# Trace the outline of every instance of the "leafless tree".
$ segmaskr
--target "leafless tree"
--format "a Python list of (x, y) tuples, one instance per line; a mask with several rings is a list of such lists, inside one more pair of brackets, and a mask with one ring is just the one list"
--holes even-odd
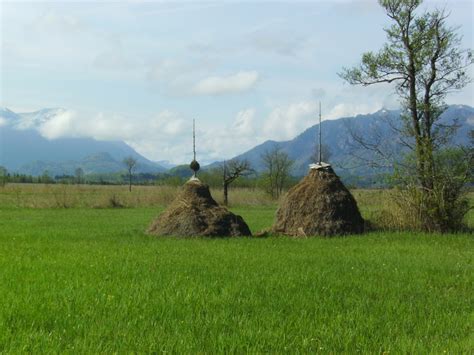
[(75, 169), (75, 179), (77, 184), (82, 184), (84, 181), (84, 172), (82, 168), (79, 167)]
[(276, 147), (271, 150), (263, 153), (261, 157), (265, 166), (266, 170), (266, 175), (268, 186), (267, 185), (268, 191), (273, 197), (278, 198), (281, 194), (286, 183), (289, 179), (290, 175), (290, 171), (294, 162), (289, 158), (288, 154), (282, 151), (277, 147)]
[(134, 158), (130, 156), (125, 158), (124, 158), (123, 162), (127, 169), (129, 180), (129, 189), (130, 193), (132, 189), (132, 181), (133, 173), (136, 168), (137, 164), (137, 160)]
[(228, 191), (229, 185), (237, 179), (242, 176), (246, 176), (251, 174), (254, 172), (248, 160), (244, 159), (245, 160), (233, 159), (228, 162), (224, 162), (221, 168), (222, 172), (224, 200), (224, 205), (228, 205)]

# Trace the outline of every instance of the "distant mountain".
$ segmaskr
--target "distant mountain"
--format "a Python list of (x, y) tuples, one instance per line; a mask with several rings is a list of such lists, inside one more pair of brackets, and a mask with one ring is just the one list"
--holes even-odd
[[(118, 141), (100, 141), (90, 138), (63, 138), (48, 140), (39, 134), (39, 127), (57, 114), (61, 113), (64, 109), (57, 108), (19, 114), (5, 108), (0, 108), (0, 164), (13, 171), (40, 176), (46, 169), (51, 175), (74, 174), (75, 168), (80, 167), (87, 173), (111, 173), (125, 170), (122, 161), (125, 156), (135, 157), (139, 163), (137, 172), (163, 172), (170, 168), (169, 174), (180, 176), (191, 176), (188, 165), (174, 166), (165, 161), (156, 163), (149, 160), (139, 154), (124, 142)], [(351, 129), (371, 139), (379, 139), (386, 149), (398, 156), (402, 150), (399, 138), (391, 127), (401, 123), (399, 110), (381, 110), (376, 113), (323, 121), (321, 126), (324, 145), (329, 147), (331, 154), (329, 161), (341, 176), (367, 176), (375, 174), (372, 170), (355, 159), (354, 155), (362, 156), (370, 160), (374, 156), (357, 146), (349, 132)], [(314, 125), (303, 132), (292, 140), (280, 142), (269, 140), (236, 157), (249, 160), (256, 171), (262, 171), (264, 167), (261, 157), (263, 153), (277, 147), (288, 154), (295, 161), (293, 174), (299, 176), (306, 174), (314, 151), (319, 127)], [(474, 108), (462, 105), (452, 105), (444, 112), (441, 122), (450, 123), (456, 120), (460, 126), (451, 143), (459, 145), (468, 143), (469, 132), (474, 129)], [(218, 165), (217, 162), (201, 168), (205, 171)]]
[(21, 116), (20, 116), (7, 108), (0, 107), (0, 119), (2, 119), (3, 124), (0, 124), (0, 126), (3, 125), (15, 125), (17, 121), (21, 120)]
[(35, 175), (39, 175), (46, 170), (68, 174), (72, 174), (77, 167), (84, 166), (85, 173), (116, 172), (125, 169), (121, 162), (124, 157), (131, 156), (138, 160), (137, 172), (162, 172), (166, 170), (164, 167), (143, 157), (132, 148), (122, 141), (99, 141), (92, 138), (61, 138), (49, 140), (43, 137), (39, 132), (39, 127), (56, 114), (60, 113), (64, 109), (45, 109), (35, 112), (18, 114), (6, 108), (0, 108), (0, 165), (5, 166), (8, 170)]
[(162, 161), (157, 161), (156, 163), (163, 167), (167, 169), (171, 169), (177, 166), (177, 165), (172, 163), (167, 160), (160, 160)]
[[(402, 148), (399, 138), (391, 126), (400, 124), (400, 110), (381, 110), (376, 113), (323, 121), (321, 125), (323, 143), (329, 147), (331, 154), (329, 161), (333, 164), (340, 174), (351, 174), (363, 176), (374, 173), (367, 166), (363, 166), (355, 159), (354, 155), (363, 156), (368, 159), (374, 159), (371, 154), (357, 145), (349, 132), (354, 131), (373, 140), (378, 138), (386, 149), (396, 155), (401, 154)], [(320, 125), (314, 125), (303, 132), (292, 140), (279, 142), (269, 140), (236, 157), (240, 159), (248, 159), (256, 171), (262, 171), (264, 167), (261, 157), (263, 153), (277, 147), (288, 154), (295, 162), (294, 167), (294, 174), (299, 176), (306, 175), (308, 168), (308, 164), (312, 163), (311, 156), (314, 152)], [(443, 114), (440, 122), (452, 123), (455, 119), (460, 126), (452, 140), (452, 144), (461, 145), (468, 144), (469, 133), (474, 127), (474, 108), (463, 105), (451, 105)], [(210, 166), (218, 165), (215, 163)]]
[[(73, 160), (62, 162), (40, 161), (35, 161), (31, 163), (23, 165), (18, 171), (19, 173), (36, 176), (43, 174), (46, 170), (50, 176), (73, 175), (77, 168), (81, 168), (85, 174), (104, 174), (121, 172), (125, 172), (125, 167), (121, 160), (114, 159), (109, 153), (103, 152), (87, 156), (80, 160)], [(136, 172), (160, 172), (163, 170), (157, 171), (152, 167), (145, 166), (138, 164)]]

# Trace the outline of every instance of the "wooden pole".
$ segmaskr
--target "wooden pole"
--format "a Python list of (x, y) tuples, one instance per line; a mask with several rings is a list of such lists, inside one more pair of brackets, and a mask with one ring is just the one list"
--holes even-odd
[(319, 102), (319, 164), (321, 164), (322, 160), (322, 141), (321, 124), (321, 102)]
[(194, 162), (196, 160), (196, 156), (195, 141), (195, 119), (193, 119), (193, 158)]

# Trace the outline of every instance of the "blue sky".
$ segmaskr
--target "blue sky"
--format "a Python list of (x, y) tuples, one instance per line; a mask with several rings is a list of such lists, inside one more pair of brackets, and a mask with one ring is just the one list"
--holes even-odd
[[(389, 87), (352, 87), (342, 81), (337, 74), (342, 68), (357, 64), (363, 52), (380, 48), (386, 38), (382, 28), (390, 23), (376, 1), (315, 1), (301, 2), (236, 1), (202, 2), (127, 1), (33, 2), (2, 1), (0, 5), (1, 33), (1, 49), (0, 104), (17, 112), (32, 111), (47, 107), (63, 107), (68, 111), (57, 117), (42, 131), (46, 137), (52, 139), (62, 136), (90, 136), (100, 139), (117, 139), (124, 140), (150, 159), (181, 163), (190, 160), (190, 128), (195, 117), (198, 127), (198, 156), (203, 163), (231, 157), (269, 139), (280, 140), (290, 139), (316, 122), (318, 101), (322, 100), (323, 118), (330, 119), (397, 107), (397, 100)], [(449, 23), (460, 27), (464, 47), (473, 48), (473, 6), (471, 1), (425, 1), (425, 8), (446, 7), (451, 11)], [(473, 84), (450, 96), (448, 102), (474, 106)]]

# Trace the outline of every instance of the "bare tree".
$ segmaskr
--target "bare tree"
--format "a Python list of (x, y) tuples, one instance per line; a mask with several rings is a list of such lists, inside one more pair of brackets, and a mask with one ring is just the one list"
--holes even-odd
[(130, 156), (125, 158), (124, 158), (123, 162), (127, 169), (129, 181), (129, 189), (130, 193), (132, 189), (132, 181), (133, 173), (136, 168), (137, 164), (137, 160), (134, 158)]
[[(332, 153), (328, 145), (322, 143), (321, 148), (321, 160), (324, 162), (328, 162), (332, 155)], [(311, 155), (310, 159), (312, 163), (319, 162), (320, 157), (319, 156), (319, 146), (320, 145), (316, 144)]]
[(84, 172), (82, 168), (79, 167), (75, 169), (75, 176), (76, 184), (82, 184), (84, 181)]
[(242, 176), (246, 176), (251, 174), (254, 172), (248, 160), (244, 159), (245, 160), (233, 159), (228, 162), (224, 162), (221, 168), (222, 172), (224, 200), (224, 205), (228, 205), (228, 186), (232, 183), (237, 179)]
[(281, 194), (285, 185), (289, 179), (290, 175), (290, 171), (292, 167), (293, 162), (285, 152), (281, 151), (279, 147), (274, 147), (272, 150), (264, 152), (261, 157), (266, 169), (265, 173), (268, 185), (267, 187), (268, 191), (273, 197), (278, 198)]

